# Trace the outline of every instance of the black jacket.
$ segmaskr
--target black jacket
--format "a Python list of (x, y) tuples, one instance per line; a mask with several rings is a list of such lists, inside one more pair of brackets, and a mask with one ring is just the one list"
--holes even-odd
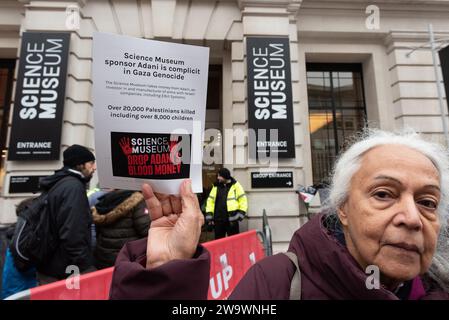
[[(61, 279), (65, 278), (71, 274), (66, 274), (66, 268), (70, 265), (76, 265), (82, 272), (91, 266), (91, 233), (90, 228), (92, 221), (86, 191), (86, 182), (81, 175), (65, 167), (60, 170), (56, 171), (54, 175), (41, 179), (40, 186), (44, 191), (50, 191), (48, 197), (48, 206), (52, 223), (52, 230), (57, 240), (57, 247), (51, 259), (37, 270), (45, 275)], [(53, 186), (56, 188), (50, 190)]]
[(150, 220), (143, 196), (140, 192), (134, 192), (121, 190), (117, 191), (113, 191), (101, 197), (95, 207), (92, 208), (92, 212), (93, 220), (96, 226), (96, 245), (94, 253), (95, 261), (95, 266), (99, 269), (113, 266), (116, 258), (122, 247), (128, 242), (147, 237)]
[(214, 183), (217, 188), (217, 192), (215, 202), (215, 206), (214, 219), (216, 223), (220, 223), (227, 222), (229, 218), (228, 212), (227, 209), (227, 201), (228, 193), (230, 189), (231, 185), (235, 183), (235, 179), (232, 179), (231, 183), (226, 184), (222, 183)]

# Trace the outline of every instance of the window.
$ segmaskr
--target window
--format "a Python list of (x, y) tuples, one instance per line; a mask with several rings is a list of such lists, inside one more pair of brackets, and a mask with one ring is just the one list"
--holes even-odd
[(310, 132), (312, 157), (313, 183), (327, 182), (339, 151), (344, 148), (348, 138), (364, 127), (366, 120), (366, 111), (363, 88), (362, 68), (360, 64), (334, 64), (308, 63), (307, 68), (307, 79)]

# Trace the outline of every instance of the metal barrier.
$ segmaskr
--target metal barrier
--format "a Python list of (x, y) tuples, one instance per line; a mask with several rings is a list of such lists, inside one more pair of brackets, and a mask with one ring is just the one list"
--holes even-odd
[(263, 245), (263, 249), (265, 254), (266, 257), (268, 252), (267, 248), (268, 246), (267, 247), (267, 242), (265, 234), (261, 231), (260, 230), (256, 230), (256, 234), (260, 237), (261, 240)]
[(270, 256), (273, 254), (272, 247), (272, 240), (271, 229), (268, 222), (268, 218), (266, 214), (266, 210), (264, 208), (263, 210), (263, 222), (262, 229), (265, 236), (266, 241), (264, 244), (264, 245), (266, 256)]
[(4, 299), (5, 300), (31, 300), (31, 289), (28, 289), (14, 294)]

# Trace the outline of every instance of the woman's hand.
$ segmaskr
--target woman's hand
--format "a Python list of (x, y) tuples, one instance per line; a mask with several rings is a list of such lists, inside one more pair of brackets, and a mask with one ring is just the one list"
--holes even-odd
[(204, 217), (200, 209), (197, 197), (191, 190), (191, 180), (184, 180), (180, 187), (180, 197), (172, 195), (154, 193), (150, 185), (146, 184), (142, 184), (142, 191), (149, 211), (151, 222), (148, 235), (146, 268), (154, 268), (174, 259), (188, 259), (192, 258), (196, 250), (201, 232), (201, 228), (204, 222)]

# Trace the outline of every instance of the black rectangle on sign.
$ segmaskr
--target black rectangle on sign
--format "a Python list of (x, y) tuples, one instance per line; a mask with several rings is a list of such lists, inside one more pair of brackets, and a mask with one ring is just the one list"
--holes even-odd
[(16, 86), (13, 117), (8, 155), (8, 160), (58, 160), (60, 155), (60, 146), (63, 110), (64, 106), (68, 56), (70, 37), (70, 33), (57, 33), (23, 32)]
[[(289, 45), (289, 37), (269, 38), (248, 37), (247, 42), (248, 107), (248, 127), (253, 134), (249, 135), (250, 158), (259, 158), (269, 156), (271, 152), (276, 153), (278, 158), (295, 158), (293, 110), (291, 76)], [(277, 136), (273, 135), (277, 131)]]
[(167, 180), (168, 179), (180, 179), (189, 177), (191, 156), (191, 134), (185, 134), (145, 133), (111, 132), (111, 152), (113, 175), (121, 177)]
[(39, 180), (46, 176), (10, 176), (9, 183), (9, 193), (35, 193), (39, 191)]
[(252, 188), (293, 188), (293, 172), (251, 172), (251, 184)]

